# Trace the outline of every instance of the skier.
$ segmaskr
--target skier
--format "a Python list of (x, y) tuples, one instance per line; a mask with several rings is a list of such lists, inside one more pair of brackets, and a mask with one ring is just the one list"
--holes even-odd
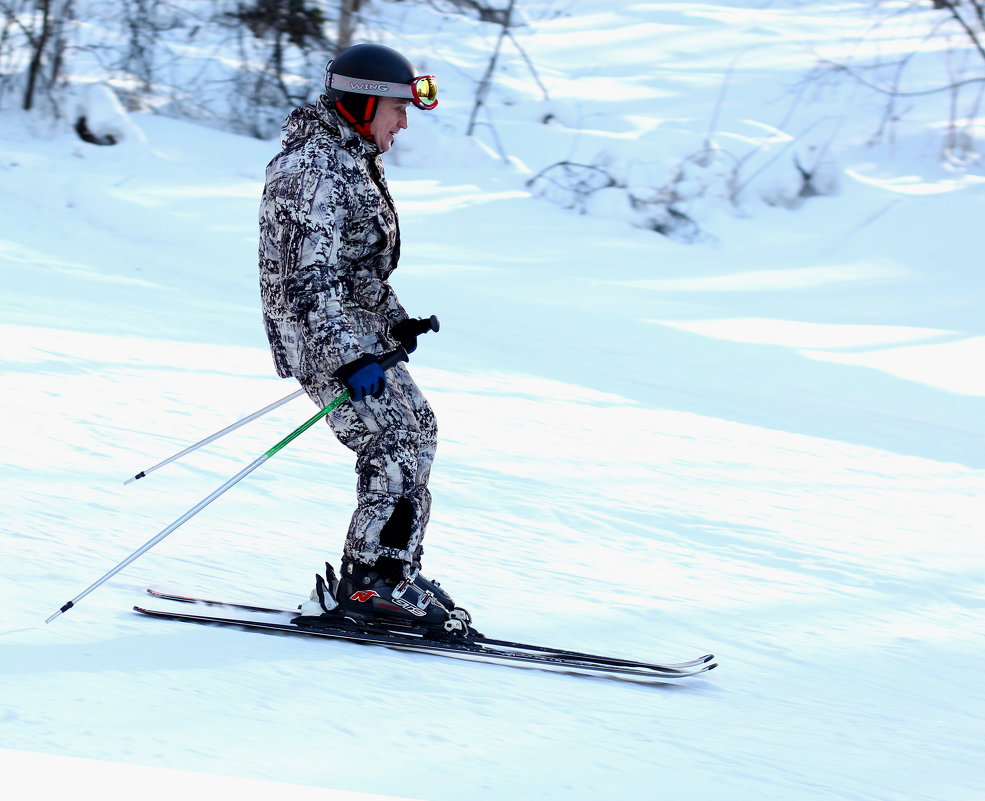
[(326, 92), (314, 103), (293, 110), (283, 126), (281, 152), (268, 164), (260, 211), (259, 268), (264, 321), (278, 376), (296, 378), (315, 403), (324, 408), (345, 390), (352, 396), (326, 417), (337, 438), (356, 454), (357, 504), (348, 529), (339, 578), (327, 563), (325, 579), (318, 575), (309, 601), (301, 605), (301, 618), (319, 615), (340, 616), (366, 623), (406, 623), (449, 631), (466, 631), (468, 617), (439, 586), (420, 575), (422, 545), (431, 505), (428, 481), (436, 444), (436, 424), (431, 408), (402, 363), (384, 370), (379, 358), (401, 346), (412, 353), (427, 321), (410, 319), (387, 280), (398, 262), (400, 243), (397, 214), (384, 175), (381, 154), (390, 149), (399, 130), (408, 128), (408, 105), (430, 111), (438, 105), (434, 76), (417, 76), (410, 62), (397, 51), (377, 44), (359, 44), (345, 50), (326, 66)]

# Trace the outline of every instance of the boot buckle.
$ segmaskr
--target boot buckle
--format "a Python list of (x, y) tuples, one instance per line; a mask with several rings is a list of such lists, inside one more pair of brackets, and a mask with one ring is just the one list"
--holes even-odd
[[(399, 606), (410, 612), (416, 616), (423, 616), (435, 597), (430, 591), (420, 592), (420, 588), (416, 587), (412, 581), (405, 578), (394, 587), (391, 594), (391, 600)], [(411, 600), (404, 597), (411, 588), (417, 591), (418, 595), (416, 603)]]

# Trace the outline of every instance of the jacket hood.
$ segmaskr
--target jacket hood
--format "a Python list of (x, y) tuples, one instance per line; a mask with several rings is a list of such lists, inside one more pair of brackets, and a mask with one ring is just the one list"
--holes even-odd
[(315, 103), (302, 106), (293, 110), (286, 119), (282, 128), (281, 141), (282, 148), (287, 149), (318, 135), (327, 136), (339, 142), (350, 151), (363, 151), (369, 153), (379, 153), (376, 144), (366, 140), (338, 115), (327, 99), (323, 94)]

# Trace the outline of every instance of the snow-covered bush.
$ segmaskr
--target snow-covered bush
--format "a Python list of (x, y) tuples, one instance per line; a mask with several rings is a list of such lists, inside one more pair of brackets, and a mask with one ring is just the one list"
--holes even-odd
[(93, 144), (104, 145), (113, 145), (126, 140), (143, 141), (144, 137), (141, 131), (132, 121), (112, 88), (103, 83), (93, 83), (87, 85), (73, 87), (70, 103), (66, 104), (70, 109), (70, 117), (80, 138)]
[(765, 147), (754, 149), (741, 157), (714, 145), (709, 145), (666, 165), (658, 162), (617, 160), (612, 153), (600, 154), (596, 163), (582, 164), (564, 161), (552, 164), (527, 181), (528, 188), (538, 197), (581, 214), (627, 222), (637, 227), (652, 230), (676, 240), (690, 243), (714, 239), (714, 234), (703, 225), (704, 219), (719, 211), (745, 216), (750, 203), (761, 201), (769, 205), (794, 209), (811, 197), (836, 194), (840, 174), (833, 159), (815, 145), (797, 143), (798, 147)]

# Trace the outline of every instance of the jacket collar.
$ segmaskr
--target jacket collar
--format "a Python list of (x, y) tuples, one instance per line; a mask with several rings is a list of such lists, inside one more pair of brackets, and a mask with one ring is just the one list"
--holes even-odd
[(331, 101), (323, 95), (314, 103), (296, 108), (287, 118), (282, 130), (281, 145), (286, 148), (308, 138), (321, 130), (327, 132), (330, 137), (338, 142), (353, 155), (361, 155), (372, 157), (380, 155), (380, 150), (376, 144), (363, 138), (349, 123), (338, 114)]

